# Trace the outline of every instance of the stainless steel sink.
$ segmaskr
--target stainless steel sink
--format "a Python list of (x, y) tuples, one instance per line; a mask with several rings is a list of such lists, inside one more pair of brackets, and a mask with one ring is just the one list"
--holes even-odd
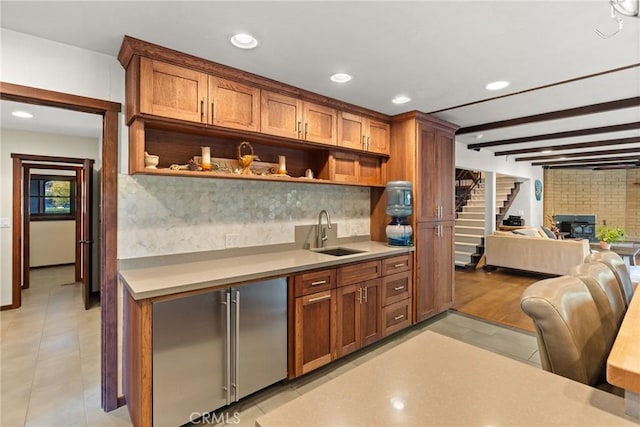
[(342, 256), (349, 255), (366, 252), (366, 251), (350, 249), (346, 248), (338, 247), (337, 248), (333, 248), (317, 250), (313, 250), (314, 252), (335, 256)]

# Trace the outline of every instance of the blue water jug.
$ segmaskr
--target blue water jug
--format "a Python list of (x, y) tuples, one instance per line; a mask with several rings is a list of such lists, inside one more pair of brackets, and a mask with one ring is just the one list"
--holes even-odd
[(387, 192), (387, 204), (386, 211), (387, 215), (394, 217), (406, 217), (412, 214), (412, 183), (408, 181), (389, 181), (386, 186)]

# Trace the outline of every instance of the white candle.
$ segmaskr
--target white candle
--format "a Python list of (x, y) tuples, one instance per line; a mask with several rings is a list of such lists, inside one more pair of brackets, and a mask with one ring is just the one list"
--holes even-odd
[(202, 160), (201, 160), (203, 164), (209, 164), (211, 163), (210, 148), (211, 147), (201, 147), (202, 151)]
[(282, 173), (286, 173), (286, 160), (285, 156), (278, 156), (279, 164), (279, 172)]

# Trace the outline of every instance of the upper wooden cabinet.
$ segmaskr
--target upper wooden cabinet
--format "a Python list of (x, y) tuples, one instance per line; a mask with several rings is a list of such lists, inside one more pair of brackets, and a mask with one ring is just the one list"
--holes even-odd
[(231, 128), (258, 131), (260, 122), (260, 90), (254, 87), (212, 76), (190, 69), (142, 57), (140, 61), (141, 76), (140, 85), (140, 112), (169, 118), (216, 125)]
[(338, 146), (367, 151), (382, 154), (389, 154), (390, 134), (390, 124), (346, 112), (340, 112), (338, 119)]
[(263, 133), (331, 145), (336, 145), (337, 137), (337, 110), (277, 93), (262, 91), (261, 104), (262, 109), (261, 116), (261, 129)]
[(198, 122), (204, 121), (204, 111), (207, 98), (207, 87), (208, 83), (207, 74), (143, 57), (140, 60), (140, 112), (170, 118)]
[(209, 76), (209, 82), (208, 86), (209, 94), (208, 98), (210, 111), (207, 123), (220, 126), (237, 129), (243, 129), (251, 131), (260, 131), (260, 89), (258, 88), (213, 76)]

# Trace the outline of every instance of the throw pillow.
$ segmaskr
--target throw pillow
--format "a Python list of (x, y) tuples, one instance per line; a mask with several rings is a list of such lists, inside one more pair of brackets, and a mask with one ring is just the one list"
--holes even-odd
[(537, 229), (533, 228), (525, 228), (521, 229), (513, 230), (513, 233), (519, 235), (528, 236), (530, 237), (541, 238), (540, 234), (538, 233)]
[(556, 239), (556, 238), (555, 234), (547, 227), (543, 226), (541, 228), (543, 232), (547, 235), (548, 238), (552, 239)]

